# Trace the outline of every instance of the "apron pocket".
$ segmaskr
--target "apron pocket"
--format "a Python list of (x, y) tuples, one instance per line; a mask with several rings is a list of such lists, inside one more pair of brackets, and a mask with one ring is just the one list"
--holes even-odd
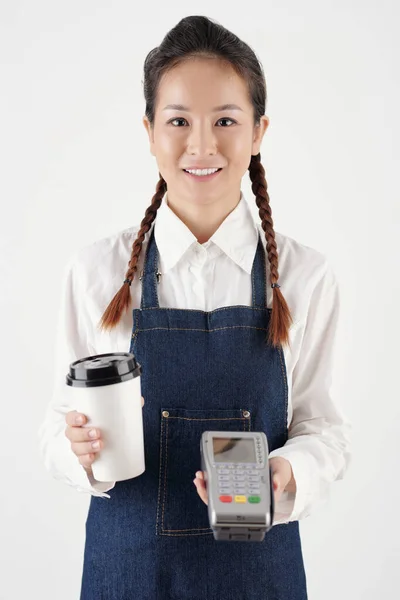
[(251, 431), (251, 415), (247, 409), (203, 409), (197, 410), (165, 407), (161, 409), (159, 486), (158, 490), (156, 535), (182, 536), (193, 535), (208, 535), (212, 532), (209, 523), (207, 506), (201, 499), (193, 482), (196, 471), (201, 470), (200, 447), (201, 434), (205, 431)]

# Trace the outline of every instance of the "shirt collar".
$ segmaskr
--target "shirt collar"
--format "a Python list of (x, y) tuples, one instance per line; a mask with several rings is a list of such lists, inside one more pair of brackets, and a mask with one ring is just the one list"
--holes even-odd
[[(240, 199), (236, 207), (224, 220), (205, 246), (212, 245), (211, 242), (217, 246), (239, 266), (250, 274), (252, 267), (257, 246), (259, 233), (247, 203), (241, 191)], [(198, 244), (197, 239), (186, 225), (178, 217), (172, 210), (168, 204), (168, 193), (166, 193), (157, 214), (154, 225), (154, 234), (160, 257), (160, 268), (162, 272), (173, 268), (180, 259), (191, 246)]]

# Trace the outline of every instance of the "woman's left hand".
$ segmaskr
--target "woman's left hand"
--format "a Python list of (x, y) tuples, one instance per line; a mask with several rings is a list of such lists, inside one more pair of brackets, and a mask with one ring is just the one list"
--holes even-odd
[[(283, 491), (296, 492), (296, 486), (290, 462), (286, 459), (282, 457), (274, 457), (268, 460), (272, 471), (272, 477), (274, 492), (274, 498), (276, 504), (279, 500)], [(205, 504), (208, 505), (208, 496), (202, 470), (196, 472), (196, 477), (193, 481), (197, 489), (198, 494)]]

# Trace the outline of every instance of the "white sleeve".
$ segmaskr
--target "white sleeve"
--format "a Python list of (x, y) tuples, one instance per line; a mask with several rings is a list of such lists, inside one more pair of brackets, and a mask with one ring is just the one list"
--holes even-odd
[(286, 458), (291, 464), (296, 485), (296, 493), (285, 492), (276, 506), (276, 524), (298, 520), (307, 517), (317, 505), (322, 505), (328, 499), (330, 483), (343, 478), (351, 459), (350, 444), (351, 426), (332, 396), (331, 389), (336, 337), (340, 306), (340, 298), (337, 280), (331, 267), (326, 261), (323, 275), (316, 286), (312, 295), (306, 320), (300, 354), (293, 372), (292, 389), (293, 414), (289, 429), (289, 438), (284, 446), (270, 453), (269, 457), (278, 456)]
[(46, 468), (54, 478), (58, 479), (82, 492), (86, 492), (92, 495), (110, 498), (105, 492), (115, 487), (115, 482), (98, 482), (94, 479), (89, 477), (71, 448), (71, 443), (65, 435), (66, 422), (65, 417), (66, 413), (76, 408), (70, 406), (66, 392), (67, 385), (65, 380), (68, 372), (70, 363), (81, 358), (95, 354), (94, 350), (90, 345), (87, 332), (87, 315), (84, 295), (79, 288), (79, 278), (76, 271), (75, 256), (68, 261), (63, 274), (61, 296), (55, 341), (54, 377), (52, 394), (43, 420), (38, 431), (39, 447)]

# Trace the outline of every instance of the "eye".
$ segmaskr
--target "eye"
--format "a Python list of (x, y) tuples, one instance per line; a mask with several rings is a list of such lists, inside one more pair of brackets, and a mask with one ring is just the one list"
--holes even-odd
[(172, 123), (171, 124), (175, 121), (185, 121), (185, 119), (181, 118), (173, 118), (175, 119), (170, 119), (172, 120), (168, 121), (167, 125), (168, 124)]
[[(185, 119), (180, 117), (181, 118), (176, 118), (169, 120), (167, 124), (173, 123), (176, 121), (183, 121), (187, 122)], [(222, 118), (217, 121), (217, 122), (224, 121), (229, 121), (232, 123), (236, 123), (235, 121), (229, 118)], [(229, 126), (230, 128), (230, 125)]]
[(235, 123), (235, 121), (229, 118), (222, 118), (218, 120), (221, 121), (230, 121), (231, 123)]

